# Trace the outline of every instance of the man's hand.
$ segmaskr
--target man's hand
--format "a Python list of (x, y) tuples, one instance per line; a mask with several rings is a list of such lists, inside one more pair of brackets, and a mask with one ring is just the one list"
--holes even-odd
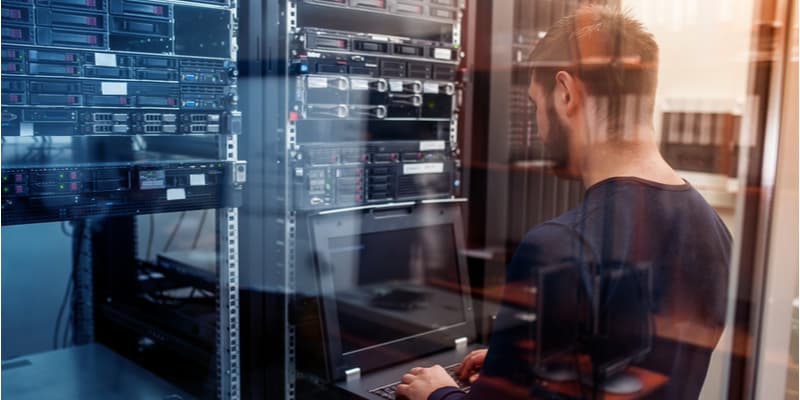
[(487, 351), (486, 349), (482, 349), (473, 351), (466, 356), (459, 367), (456, 371), (457, 376), (464, 381), (468, 381), (471, 385), (478, 378), (480, 369), (486, 357)]
[(396, 389), (396, 394), (410, 400), (427, 400), (431, 393), (440, 388), (444, 387), (453, 386), (458, 386), (441, 365), (436, 365), (429, 368), (416, 367), (412, 369), (402, 377), (401, 382)]

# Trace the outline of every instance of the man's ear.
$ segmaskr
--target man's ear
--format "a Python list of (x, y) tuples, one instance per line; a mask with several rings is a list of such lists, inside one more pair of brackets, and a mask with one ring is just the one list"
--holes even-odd
[(555, 97), (554, 101), (558, 102), (563, 108), (567, 116), (571, 116), (578, 110), (581, 103), (582, 94), (580, 88), (580, 84), (574, 76), (565, 71), (560, 71), (556, 73), (556, 84)]

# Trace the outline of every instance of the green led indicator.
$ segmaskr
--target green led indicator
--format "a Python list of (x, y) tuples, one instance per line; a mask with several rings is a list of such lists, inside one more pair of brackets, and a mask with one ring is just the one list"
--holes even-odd
[(4, 187), (6, 188), (3, 188), (3, 190), (5, 193), (9, 192), (9, 188), (8, 187)]
[(8, 180), (8, 176), (3, 176), (3, 181), (7, 181)]
[(64, 189), (66, 187), (63, 185), (59, 185), (60, 190), (61, 189)]
[(453, 47), (454, 49), (458, 49), (459, 47), (459, 45), (458, 44), (454, 44)]
[(63, 174), (59, 174), (59, 178), (64, 178), (64, 174), (62, 173)]

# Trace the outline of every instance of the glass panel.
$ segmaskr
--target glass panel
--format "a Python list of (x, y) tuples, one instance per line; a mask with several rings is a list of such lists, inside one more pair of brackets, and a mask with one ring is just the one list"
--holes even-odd
[(503, 0), (8, 0), (2, 4), (2, 323), (2, 394), (9, 398), (365, 398), (455, 399), (464, 398), (752, 398), (771, 388), (790, 398), (796, 357), (773, 375), (771, 344), (783, 355), (789, 339), (786, 334), (788, 299), (798, 295), (779, 284), (794, 244), (782, 239), (798, 223), (789, 212), (786, 179), (797, 156), (786, 150), (796, 130), (796, 91), (796, 40), (795, 1)]

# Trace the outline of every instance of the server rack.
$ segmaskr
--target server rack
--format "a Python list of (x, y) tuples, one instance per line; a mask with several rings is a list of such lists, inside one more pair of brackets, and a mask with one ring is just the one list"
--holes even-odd
[[(22, 0), (3, 3), (2, 86), (3, 185), (2, 218), (3, 226), (69, 220), (74, 227), (69, 320), (72, 349), (32, 356), (40, 366), (65, 360), (89, 362), (70, 365), (76, 375), (109, 373), (103, 368), (126, 368), (132, 387), (112, 388), (96, 385), (98, 392), (80, 393), (101, 397), (113, 395), (102, 390), (118, 390), (131, 396), (181, 396), (229, 399), (240, 398), (238, 259), (238, 210), (246, 177), (246, 163), (238, 159), (238, 136), (242, 132), (237, 90), (238, 4), (236, 0), (214, 0), (194, 2), (163, 0)], [(196, 263), (140, 256), (139, 217), (169, 212), (186, 213), (195, 209), (213, 214), (214, 251), (203, 272)], [(3, 386), (5, 396), (40, 396), (53, 389), (59, 397), (69, 395), (72, 382), (61, 380), (53, 387)], [(34, 379), (39, 371), (22, 367), (5, 369), (4, 376), (10, 382)], [(152, 296), (183, 288), (192, 288), (176, 305)], [(134, 387), (147, 384), (148, 379), (158, 380), (151, 393)], [(196, 291), (208, 293), (201, 307), (194, 304)]]
[(294, 0), (270, 2), (243, 2), (242, 30), (249, 34), (242, 38), (242, 93), (245, 115), (245, 130), (258, 129), (265, 134), (246, 136), (250, 178), (245, 195), (243, 230), (247, 233), (243, 265), (244, 307), (249, 316), (245, 321), (243, 342), (251, 350), (244, 360), (247, 397), (260, 398), (282, 392), (284, 398), (303, 397), (298, 382), (325, 381), (325, 371), (309, 371), (304, 356), (313, 352), (308, 341), (298, 344), (298, 334), (306, 335), (308, 327), (320, 321), (315, 319), (311, 255), (308, 220), (323, 212), (365, 212), (376, 207), (416, 206), (432, 202), (463, 203), (460, 153), (461, 145), (458, 131), (460, 99), (463, 93), (459, 64), (462, 58), (460, 22), (466, 2), (460, 0), (398, 1), (340, 1)]

